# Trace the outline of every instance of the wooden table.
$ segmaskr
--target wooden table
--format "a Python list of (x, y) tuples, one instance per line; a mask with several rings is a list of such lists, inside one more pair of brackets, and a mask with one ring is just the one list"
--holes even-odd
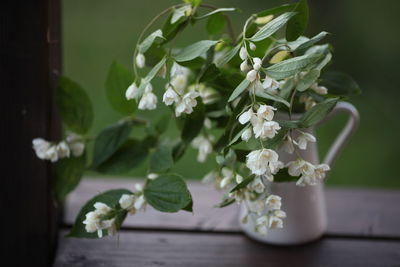
[(209, 186), (194, 182), (189, 184), (194, 200), (194, 214), (183, 212), (168, 214), (158, 212), (150, 208), (145, 212), (127, 218), (118, 237), (90, 240), (66, 238), (64, 236), (69, 230), (81, 206), (89, 199), (99, 192), (114, 188), (132, 188), (136, 181), (121, 179), (87, 179), (83, 180), (78, 188), (70, 196), (66, 204), (64, 226), (60, 233), (58, 252), (55, 262), (55, 267), (96, 266), (112, 267), (117, 266), (200, 266), (204, 267), (217, 266), (383, 266), (400, 266), (400, 191), (384, 190), (330, 188), (326, 189), (329, 221), (328, 231), (322, 239), (306, 245), (289, 247), (279, 247), (261, 244), (251, 240), (241, 233), (238, 222), (238, 207), (233, 205), (223, 209), (212, 208), (214, 204), (219, 202), (222, 195)]

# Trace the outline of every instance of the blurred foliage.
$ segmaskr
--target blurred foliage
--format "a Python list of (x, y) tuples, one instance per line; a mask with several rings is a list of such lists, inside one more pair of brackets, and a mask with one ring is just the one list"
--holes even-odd
[[(323, 30), (333, 33), (328, 39), (335, 47), (333, 70), (341, 70), (352, 75), (358, 81), (364, 93), (349, 100), (359, 108), (361, 116), (361, 125), (359, 130), (347, 146), (333, 168), (327, 184), (354, 186), (400, 187), (400, 180), (396, 175), (396, 154), (400, 147), (400, 142), (397, 138), (400, 133), (400, 121), (396, 115), (398, 98), (400, 94), (397, 76), (400, 42), (398, 13), (400, 1), (394, 0), (386, 0), (384, 5), (380, 2), (369, 0), (364, 1), (354, 0), (332, 0), (326, 1), (310, 0), (310, 23), (305, 35), (312, 36)], [(112, 110), (106, 99), (105, 82), (110, 64), (115, 60), (119, 63), (131, 68), (133, 50), (140, 32), (154, 15), (163, 9), (179, 1), (155, 0), (149, 1), (127, 0), (65, 0), (63, 17), (64, 73), (86, 88), (94, 104), (95, 119), (92, 134), (97, 133), (103, 128), (118, 119), (120, 115)], [(223, 7), (239, 7), (243, 12), (232, 14), (233, 24), (236, 32), (240, 32), (240, 26), (249, 15), (261, 10), (292, 1), (272, 0), (268, 1), (256, 0), (241, 1), (237, 0), (213, 0), (211, 4)], [(189, 178), (200, 179), (215, 163), (215, 158), (211, 156), (204, 166), (194, 161), (196, 152), (192, 150), (176, 165), (176, 171)], [(345, 116), (339, 116), (318, 129), (320, 153), (324, 155), (345, 121)], [(196, 29), (188, 31), (175, 42), (185, 46), (185, 40), (200, 40), (206, 38), (205, 31), (198, 31)], [(161, 103), (157, 111), (147, 112), (143, 116), (157, 118), (170, 111)], [(146, 165), (131, 173), (135, 176), (142, 176), (146, 174)], [(177, 134), (171, 125), (169, 131), (170, 136)], [(155, 83), (155, 90), (160, 98), (162, 90), (158, 90)], [(195, 27), (206, 27), (201, 24)], [(137, 137), (142, 134), (136, 132)]]

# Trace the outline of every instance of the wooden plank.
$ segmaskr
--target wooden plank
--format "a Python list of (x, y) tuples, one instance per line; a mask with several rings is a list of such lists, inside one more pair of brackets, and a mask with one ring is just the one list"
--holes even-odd
[[(329, 222), (327, 235), (374, 237), (400, 238), (400, 210), (394, 203), (400, 203), (400, 191), (389, 190), (349, 189), (327, 188), (327, 199)], [(128, 217), (124, 224), (124, 227), (143, 229), (191, 230), (240, 232), (237, 216), (238, 212), (238, 206), (234, 205), (221, 209), (212, 207), (221, 200), (222, 193), (214, 190), (211, 186), (192, 181), (189, 186), (194, 198), (194, 214), (183, 212), (171, 214), (158, 212), (150, 208), (144, 213)], [(137, 180), (127, 179), (84, 179), (76, 190), (70, 196), (66, 204), (65, 223), (71, 225), (83, 204), (97, 193), (113, 188), (132, 188)]]
[[(305, 245), (292, 247), (282, 247), (270, 246), (252, 241), (240, 234), (181, 233), (163, 232), (154, 233), (143, 231), (121, 231), (119, 238), (106, 238), (102, 240), (67, 239), (61, 238), (57, 259), (54, 267), (66, 267), (83, 266), (88, 267), (107, 266), (111, 267), (136, 266), (164, 266), (183, 267), (242, 266), (335, 266), (398, 266), (400, 261), (400, 242), (328, 238), (324, 238), (319, 241)], [(66, 233), (61, 231), (61, 235)]]
[(60, 61), (61, 57), (59, 40), (60, 30), (60, 0), (54, 0), (16, 1), (3, 1), (0, 10), (0, 86), (2, 94), (1, 101), (1, 121), (0, 136), (2, 141), (0, 147), (5, 160), (2, 166), (2, 182), (0, 196), (3, 216), (2, 225), (3, 233), (1, 251), (4, 264), (12, 266), (49, 266), (52, 262), (57, 237), (54, 202), (52, 200), (50, 191), (51, 171), (49, 163), (37, 159), (32, 149), (32, 138), (39, 137), (54, 140), (60, 136), (60, 124), (54, 109), (53, 91), (57, 74), (60, 70)]

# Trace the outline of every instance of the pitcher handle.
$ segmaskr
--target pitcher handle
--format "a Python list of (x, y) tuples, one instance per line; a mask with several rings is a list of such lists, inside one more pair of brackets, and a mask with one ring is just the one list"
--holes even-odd
[(342, 150), (344, 146), (352, 135), (354, 134), (358, 127), (360, 118), (359, 113), (355, 107), (351, 104), (347, 102), (339, 101), (336, 106), (323, 121), (318, 124), (320, 124), (325, 122), (329, 120), (337, 114), (343, 112), (349, 114), (349, 118), (345, 126), (331, 146), (323, 161), (323, 162), (331, 166), (335, 161)]

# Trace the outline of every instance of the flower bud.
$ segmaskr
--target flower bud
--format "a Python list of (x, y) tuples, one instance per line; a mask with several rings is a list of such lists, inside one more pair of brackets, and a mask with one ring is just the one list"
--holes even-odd
[(127, 100), (131, 100), (132, 99), (137, 98), (138, 92), (138, 88), (135, 83), (132, 83), (127, 89), (125, 93), (125, 96)]
[(251, 50), (254, 51), (255, 51), (257, 47), (256, 46), (254, 43), (250, 42), (249, 45)]
[(138, 53), (136, 57), (136, 63), (139, 68), (143, 68), (145, 65), (145, 57), (142, 53)]
[(240, 70), (243, 72), (247, 72), (252, 68), (248, 65), (247, 60), (245, 60), (241, 63), (240, 68)]
[(254, 59), (253, 57), (253, 62), (254, 62), (253, 66), (254, 70), (258, 70), (257, 71), (261, 68), (262, 60), (260, 58), (256, 57)]
[(242, 60), (246, 60), (248, 55), (248, 54), (246, 49), (243, 45), (240, 50), (239, 55)]
[(246, 76), (246, 78), (248, 81), (253, 82), (255, 80), (256, 80), (258, 74), (256, 70), (252, 70), (248, 72)]
[(252, 137), (252, 132), (251, 128), (246, 129), (243, 133), (242, 132), (241, 139), (246, 142)]

